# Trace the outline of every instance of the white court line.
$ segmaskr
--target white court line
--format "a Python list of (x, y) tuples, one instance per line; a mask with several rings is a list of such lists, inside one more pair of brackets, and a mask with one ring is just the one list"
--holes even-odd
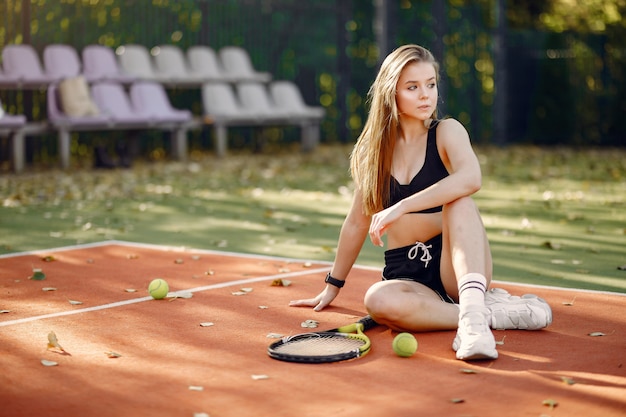
[[(231, 286), (303, 275), (319, 272), (328, 272), (331, 262), (306, 260), (291, 258), (253, 254), (245, 254), (233, 252), (190, 248), (179, 246), (169, 246), (113, 240), (105, 241), (40, 250), (0, 255), (0, 259), (27, 255), (59, 252), (73, 250), (102, 247), (115, 245), (122, 246), (143, 248), (183, 253), (187, 252), (244, 258), (290, 262), (309, 262), (328, 265), (328, 267), (311, 270), (267, 276), (235, 281), (220, 283), (188, 290), (179, 290), (174, 293), (203, 291)], [(112, 308), (152, 300), (151, 296), (146, 297), (64, 312), (55, 313), (8, 321), (0, 323), (0, 327), (4, 327), (39, 320)], [(611, 295), (626, 296), (624, 293), (604, 291), (536, 285), (494, 280), (492, 283), (532, 288), (556, 290), (566, 292), (582, 292)], [(353, 268), (382, 271), (382, 268), (356, 265)]]
[[(80, 309), (47, 314), (0, 322), (0, 327), (4, 327), (51, 318), (60, 317), (114, 308), (127, 305), (154, 300), (149, 296), (144, 297)], [(241, 285), (284, 278), (290, 278), (305, 275), (324, 272), (328, 272), (328, 267), (295, 272), (285, 273), (240, 280), (224, 282), (190, 289), (174, 291), (167, 295), (177, 296), (175, 294), (192, 293), (222, 288), (232, 286)]]

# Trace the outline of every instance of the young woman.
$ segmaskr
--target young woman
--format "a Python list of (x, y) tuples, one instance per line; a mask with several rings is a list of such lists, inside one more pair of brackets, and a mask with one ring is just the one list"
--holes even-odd
[(382, 246), (385, 233), (387, 246), (382, 280), (370, 287), (365, 296), (365, 306), (372, 319), (395, 330), (415, 332), (458, 329), (452, 345), (459, 360), (497, 359), (496, 345), (491, 329), (539, 329), (551, 324), (552, 314), (547, 302), (533, 295), (513, 296), (501, 288), (488, 290), (492, 273), (492, 260), (486, 233), (479, 213), (471, 196), (481, 188), (481, 171), (466, 130), (457, 120), (450, 118), (438, 120), (437, 113), (439, 66), (430, 52), (419, 45), (405, 45), (392, 52), (384, 61), (369, 92), (370, 114), (351, 155), (351, 171), (356, 187), (352, 205), (341, 229), (335, 261), (326, 279), (326, 287), (315, 298), (291, 301), (290, 306), (312, 306), (317, 312), (329, 305), (337, 296), (367, 237), (376, 245)]

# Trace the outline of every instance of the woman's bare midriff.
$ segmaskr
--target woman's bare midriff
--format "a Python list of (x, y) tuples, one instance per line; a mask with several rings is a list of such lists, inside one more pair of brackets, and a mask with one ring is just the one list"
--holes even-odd
[(442, 232), (442, 213), (407, 213), (397, 220), (393, 224), (387, 231), (387, 249), (393, 249), (414, 244), (417, 242), (425, 242), (438, 235)]

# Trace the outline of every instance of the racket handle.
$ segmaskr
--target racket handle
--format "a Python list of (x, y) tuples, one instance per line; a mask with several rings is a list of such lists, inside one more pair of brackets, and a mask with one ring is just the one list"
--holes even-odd
[(357, 321), (357, 323), (362, 324), (362, 331), (366, 331), (379, 325), (370, 315), (367, 315)]

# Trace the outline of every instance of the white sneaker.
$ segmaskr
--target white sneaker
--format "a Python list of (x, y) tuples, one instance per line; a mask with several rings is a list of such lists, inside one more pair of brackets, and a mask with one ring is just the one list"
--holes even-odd
[(457, 360), (473, 360), (494, 359), (498, 358), (494, 336), (491, 331), (488, 324), (490, 313), (487, 309), (467, 312), (459, 320), (459, 325), (456, 336), (451, 347), (456, 351)]
[(502, 330), (509, 329), (536, 330), (547, 327), (552, 321), (552, 312), (550, 307), (544, 299), (532, 294), (526, 294), (520, 297), (510, 295), (506, 290), (499, 288), (492, 288), (485, 295), (485, 304), (491, 313), (491, 320), (490, 325), (492, 329)]

